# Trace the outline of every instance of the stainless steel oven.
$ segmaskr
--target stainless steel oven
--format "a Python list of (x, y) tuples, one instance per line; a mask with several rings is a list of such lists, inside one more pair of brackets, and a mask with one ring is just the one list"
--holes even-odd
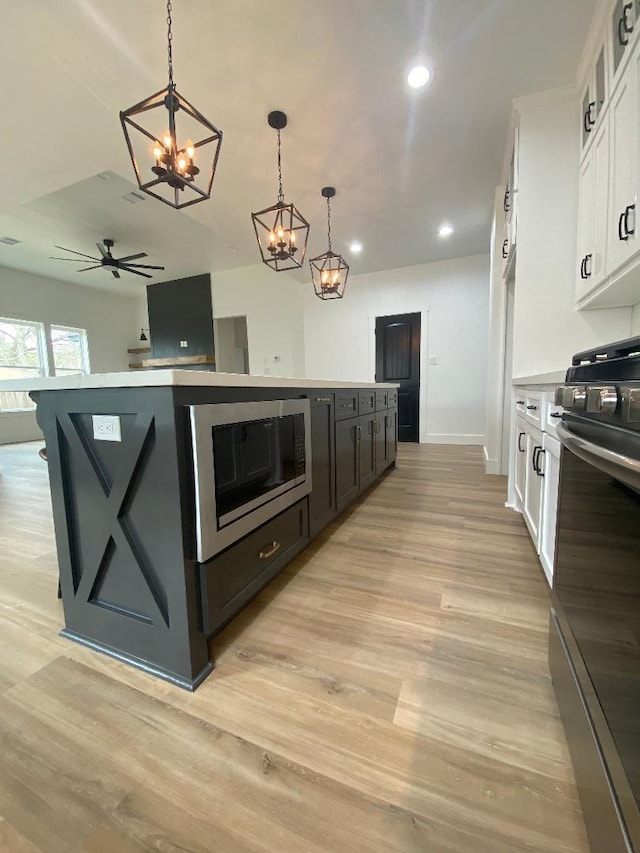
[(206, 561), (311, 492), (311, 455), (310, 402), (306, 399), (189, 406), (192, 438), (196, 517), (197, 558), (201, 563)]
[(550, 628), (550, 670), (571, 753), (593, 853), (640, 853), (640, 339), (632, 339), (576, 355), (567, 375), (567, 384), (558, 390), (556, 400), (567, 409), (558, 427), (561, 449), (556, 558)]

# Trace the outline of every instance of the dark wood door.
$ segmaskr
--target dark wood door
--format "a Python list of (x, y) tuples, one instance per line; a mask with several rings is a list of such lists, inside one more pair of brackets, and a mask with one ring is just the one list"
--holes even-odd
[(334, 406), (334, 394), (329, 394), (311, 398), (311, 436), (313, 452), (312, 457), (312, 489), (309, 499), (309, 514), (310, 536), (314, 536), (330, 522), (336, 514), (335, 473)]
[(420, 343), (421, 323), (420, 313), (376, 317), (376, 382), (394, 382), (399, 384), (398, 395), (398, 437), (399, 441), (417, 442), (419, 438)]
[(359, 474), (360, 462), (358, 435), (359, 418), (352, 418), (335, 422), (336, 482), (336, 499), (338, 512), (342, 510), (357, 497), (360, 489), (360, 478)]

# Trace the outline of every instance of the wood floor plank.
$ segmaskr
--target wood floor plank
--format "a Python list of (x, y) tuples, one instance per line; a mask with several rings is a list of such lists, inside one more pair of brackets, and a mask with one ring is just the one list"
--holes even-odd
[(588, 848), (568, 753), (546, 666), (548, 592), (523, 519), (505, 508), (505, 480), (485, 476), (479, 448), (400, 445), (398, 465), (334, 522), (210, 644), (217, 668), (193, 695), (58, 636), (63, 623), (62, 605), (56, 598), (57, 571), (46, 466), (37, 455), (38, 443), (0, 448), (0, 754), (0, 846), (21, 853), (70, 851), (134, 853), (151, 850), (234, 853), (344, 853), (388, 853), (587, 853)]

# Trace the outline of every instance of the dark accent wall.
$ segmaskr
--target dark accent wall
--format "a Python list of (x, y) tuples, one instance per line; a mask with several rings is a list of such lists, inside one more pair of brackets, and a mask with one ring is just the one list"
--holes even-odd
[[(204, 274), (183, 279), (147, 285), (147, 297), (152, 358), (167, 358), (181, 356), (204, 355), (214, 355), (214, 341), (210, 274)], [(187, 341), (187, 347), (180, 347), (180, 341)]]

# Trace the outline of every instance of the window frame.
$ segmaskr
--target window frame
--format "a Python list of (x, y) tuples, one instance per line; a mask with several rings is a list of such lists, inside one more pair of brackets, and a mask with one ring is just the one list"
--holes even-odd
[[(54, 376), (87, 375), (90, 371), (90, 365), (87, 330), (82, 328), (63, 325), (55, 323), (47, 324), (46, 334), (47, 338), (47, 343), (51, 348), (51, 371), (49, 375)], [(64, 332), (75, 332), (79, 333), (80, 341), (80, 347), (81, 369), (79, 375), (77, 372), (71, 373), (68, 369), (59, 368), (63, 372), (59, 373), (55, 363), (55, 357), (53, 335), (53, 330)]]

